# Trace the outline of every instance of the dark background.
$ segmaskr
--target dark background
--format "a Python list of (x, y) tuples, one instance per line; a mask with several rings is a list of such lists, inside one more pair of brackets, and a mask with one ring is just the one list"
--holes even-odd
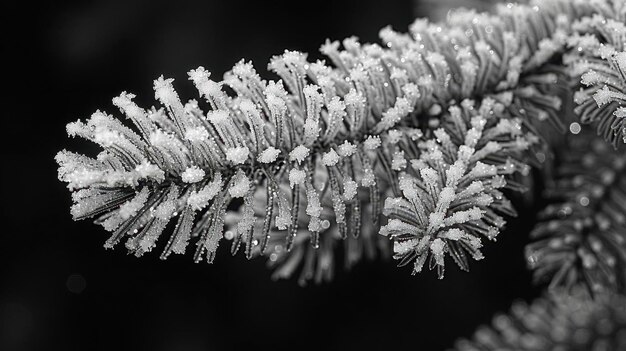
[(494, 313), (507, 310), (516, 298), (528, 300), (537, 295), (525, 266), (522, 250), (535, 215), (533, 209), (522, 210), (519, 218), (512, 221), (496, 243), (486, 243), (485, 260), (472, 264), (470, 273), (461, 272), (451, 264), (443, 281), (438, 281), (433, 271), (411, 276), (408, 268), (397, 269), (392, 261), (363, 262), (350, 272), (340, 272), (333, 283), (302, 288), (293, 281), (273, 282), (262, 260), (247, 261), (222, 251), (214, 265), (194, 264), (189, 257), (173, 257), (163, 263), (155, 253), (140, 259), (128, 255), (122, 247), (106, 253), (102, 245), (108, 234), (89, 222), (73, 222), (69, 213), (70, 194), (56, 178), (55, 153), (64, 148), (87, 153), (95, 150), (90, 144), (65, 137), (65, 124), (101, 109), (117, 114), (109, 100), (124, 90), (136, 93), (141, 106), (153, 104), (152, 80), (161, 74), (174, 79), (182, 98), (198, 98), (185, 72), (202, 64), (218, 78), (241, 58), (252, 59), (264, 78), (276, 78), (264, 70), (270, 57), (288, 48), (310, 52), (310, 59), (320, 58), (317, 49), (326, 38), (339, 39), (355, 34), (363, 41), (376, 41), (378, 30), (388, 24), (404, 32), (415, 15), (423, 15), (431, 6), (415, 7), (411, 1), (129, 1), (61, 1), (46, 5), (8, 3), (2, 14), (3, 80), (5, 89), (2, 112), (1, 183), (2, 223), (0, 249), (0, 350), (209, 350), (242, 349), (354, 350), (385, 349), (441, 350), (451, 346), (456, 338), (470, 335), (479, 324), (489, 322)]

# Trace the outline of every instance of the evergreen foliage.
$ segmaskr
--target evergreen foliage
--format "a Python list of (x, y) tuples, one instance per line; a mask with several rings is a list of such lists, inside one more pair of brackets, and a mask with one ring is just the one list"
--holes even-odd
[(572, 292), (559, 291), (536, 300), (530, 306), (524, 302), (514, 302), (509, 315), (498, 315), (493, 318), (492, 327), (483, 326), (478, 329), (471, 340), (459, 340), (456, 344), (456, 350), (463, 351), (514, 350), (519, 351), (561, 350), (576, 351), (595, 351), (622, 350), (626, 348), (626, 299), (622, 296), (609, 293), (604, 293), (591, 300), (584, 290), (576, 290)]
[[(458, 343), (461, 350), (520, 350), (571, 349), (615, 350), (625, 345), (623, 295), (626, 284), (626, 160), (618, 148), (626, 139), (626, 22), (626, 3), (622, 0), (545, 0), (524, 4), (498, 5), (493, 14), (464, 10), (452, 11), (444, 24), (417, 19), (405, 35), (384, 27), (380, 33), (382, 44), (362, 44), (352, 36), (341, 43), (328, 41), (320, 49), (330, 61), (309, 62), (305, 53), (290, 51), (272, 58), (268, 66), (280, 79), (263, 80), (250, 62), (241, 61), (217, 81), (202, 66), (188, 73), (201, 98), (183, 103), (173, 86), (173, 79), (159, 78), (154, 81), (155, 98), (161, 105), (146, 109), (138, 106), (126, 91), (112, 100), (128, 122), (98, 110), (88, 120), (69, 123), (67, 133), (96, 143), (103, 149), (95, 158), (65, 150), (58, 153), (59, 177), (72, 192), (74, 220), (90, 218), (112, 233), (104, 247), (111, 248), (121, 242), (138, 257), (160, 246), (162, 259), (191, 251), (195, 261), (213, 262), (218, 247), (228, 240), (232, 254), (242, 251), (247, 258), (266, 256), (276, 278), (288, 278), (299, 272), (299, 283), (329, 281), (339, 261), (348, 268), (363, 258), (392, 256), (401, 266), (413, 263), (412, 274), (422, 271), (426, 263), (443, 279), (447, 255), (463, 270), (469, 270), (469, 258), (480, 261), (483, 238), (495, 241), (515, 211), (508, 197), (528, 190), (523, 185), (531, 169), (548, 164), (550, 154), (556, 154), (557, 178), (547, 180), (546, 196), (552, 203), (542, 212), (526, 254), (538, 281), (550, 281), (550, 298), (537, 300), (531, 307), (514, 307), (511, 317), (496, 317), (493, 330), (478, 331), (474, 341)], [(599, 138), (573, 122), (563, 150), (550, 130), (565, 131), (570, 115), (598, 130)], [(568, 336), (568, 330), (597, 327), (597, 332)]]
[(540, 221), (530, 235), (536, 240), (527, 247), (527, 256), (530, 267), (535, 269), (535, 275), (538, 280), (546, 279), (550, 281), (550, 288), (570, 288), (583, 285), (593, 292), (607, 289), (624, 294), (626, 290), (626, 158), (621, 151), (614, 150), (606, 143), (587, 132), (569, 138), (566, 150), (562, 151), (562, 159), (557, 174), (557, 178), (546, 188), (546, 195), (553, 202), (540, 213)]

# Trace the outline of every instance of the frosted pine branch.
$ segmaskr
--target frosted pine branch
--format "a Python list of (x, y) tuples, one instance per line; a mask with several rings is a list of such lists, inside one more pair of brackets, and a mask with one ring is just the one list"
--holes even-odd
[(591, 17), (586, 17), (572, 24), (576, 32), (568, 41), (568, 45), (572, 50), (564, 59), (572, 67), (571, 74), (580, 80), (582, 87), (575, 95), (575, 102), (579, 105), (576, 109), (583, 123), (594, 123), (599, 133), (616, 147), (622, 143), (626, 143), (626, 107), (622, 106), (626, 103), (626, 7), (625, 1), (614, 1), (611, 5), (598, 6), (599, 13)]
[[(293, 238), (287, 238), (294, 234), (287, 230), (276, 230), (272, 232), (263, 227), (269, 222), (259, 220), (255, 221), (249, 232), (251, 236), (240, 235), (240, 227), (249, 222), (252, 217), (261, 218), (272, 214), (272, 209), (266, 206), (268, 197), (275, 196), (266, 189), (258, 189), (247, 201), (252, 201), (255, 206), (241, 206), (238, 211), (229, 212), (225, 218), (225, 222), (231, 229), (225, 232), (225, 238), (232, 241), (230, 246), (233, 254), (240, 249), (245, 240), (252, 240), (252, 245), (245, 245), (252, 248), (245, 253), (250, 256), (266, 255), (268, 259), (268, 266), (274, 270), (272, 277), (275, 279), (286, 278), (297, 275), (299, 284), (304, 285), (310, 281), (320, 282), (332, 280), (337, 266), (349, 269), (363, 258), (389, 257), (389, 248), (385, 238), (377, 234), (374, 225), (361, 225), (361, 221), (372, 216), (370, 206), (359, 206), (354, 202), (345, 208), (343, 222), (348, 232), (343, 237), (335, 216), (333, 201), (337, 201), (336, 193), (339, 189), (326, 191), (321, 194), (320, 199), (319, 227), (317, 231), (309, 231), (310, 221), (307, 211), (311, 212), (305, 194), (299, 198), (297, 232)], [(361, 189), (357, 191), (356, 182), (346, 185), (343, 190), (343, 199), (351, 201), (358, 198), (368, 198), (367, 190)], [(287, 184), (283, 184), (282, 191), (288, 192)], [(347, 224), (345, 217), (351, 218)], [(324, 171), (318, 174), (325, 175)], [(327, 180), (317, 179), (323, 182)]]
[(421, 271), (428, 257), (430, 269), (436, 267), (440, 278), (444, 275), (444, 256), (448, 253), (462, 270), (469, 270), (468, 256), (476, 260), (483, 259), (481, 237), (494, 240), (506, 222), (499, 214), (516, 215), (512, 206), (500, 190), (508, 186), (514, 190), (521, 190), (517, 184), (507, 182), (506, 177), (516, 172), (527, 174), (529, 167), (521, 161), (534, 136), (523, 134), (520, 119), (506, 119), (506, 105), (486, 98), (479, 107), (467, 99), (458, 106), (451, 106), (448, 113), (442, 117), (443, 127), (434, 131), (435, 139), (408, 139), (398, 145), (396, 153), (407, 153), (411, 162), (410, 167), (399, 167), (399, 187), (402, 197), (388, 198), (385, 202), (384, 212), (391, 220), (379, 231), (394, 241), (394, 256), (403, 265), (415, 259), (413, 274)]
[[(173, 80), (161, 77), (154, 81), (155, 97), (162, 107), (145, 109), (135, 104), (133, 94), (123, 93), (112, 101), (135, 127), (98, 110), (85, 122), (78, 121), (67, 125), (68, 134), (95, 142), (104, 150), (93, 158), (67, 151), (58, 153), (59, 177), (73, 192), (72, 214), (76, 220), (93, 217), (112, 234), (104, 246), (109, 248), (125, 240), (127, 248), (139, 256), (155, 247), (169, 221), (176, 220), (173, 232), (165, 242), (161, 257), (185, 253), (194, 242), (194, 260), (212, 262), (226, 230), (233, 238), (233, 253), (243, 244), (247, 257), (277, 254), (276, 250), (306, 257), (306, 266), (318, 261), (322, 273), (332, 269), (325, 243), (353, 235), (358, 245), (347, 244), (350, 257), (359, 257), (352, 248), (370, 246), (362, 233), (362, 213), (370, 213), (371, 224), (378, 225), (382, 200), (390, 193), (421, 204), (428, 217), (428, 247), (442, 275), (444, 253), (450, 252), (462, 268), (466, 268), (463, 249), (478, 257), (477, 234), (492, 237), (503, 222), (495, 212), (513, 213), (496, 189), (506, 183), (497, 176), (524, 168), (520, 150), (538, 145), (534, 130), (542, 119), (559, 124), (560, 99), (549, 88), (560, 82), (557, 74), (543, 70), (565, 51), (571, 21), (593, 14), (603, 2), (552, 0), (530, 5), (499, 6), (495, 15), (455, 11), (444, 25), (418, 19), (404, 35), (385, 27), (380, 33), (385, 47), (375, 44), (361, 44), (353, 38), (324, 44), (320, 50), (330, 58), (334, 68), (322, 61), (308, 62), (304, 53), (289, 51), (272, 59), (268, 67), (281, 78), (277, 81), (264, 81), (249, 62), (240, 61), (221, 81), (215, 81), (202, 66), (188, 73), (199, 92), (201, 100), (183, 103), (173, 87)], [(235, 224), (225, 222), (231, 201), (241, 199), (241, 219)], [(393, 234), (398, 254), (417, 249), (415, 242)], [(416, 201), (410, 187), (420, 181), (429, 186), (427, 199)], [(473, 206), (448, 216), (446, 209), (459, 207), (469, 193), (478, 195)], [(312, 254), (298, 254), (305, 240), (313, 249)], [(513, 123), (515, 131), (500, 132), (501, 123)], [(305, 280), (319, 274), (309, 268), (303, 269)], [(471, 97), (481, 106), (478, 112), (471, 110)], [(386, 213), (391, 214), (394, 200), (387, 200)], [(285, 262), (302, 262), (286, 257)], [(437, 147), (443, 156), (435, 158)], [(422, 239), (421, 231), (412, 235)]]

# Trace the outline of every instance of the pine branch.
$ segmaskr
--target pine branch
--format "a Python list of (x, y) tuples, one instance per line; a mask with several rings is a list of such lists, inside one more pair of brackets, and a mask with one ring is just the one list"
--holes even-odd
[[(57, 155), (59, 177), (74, 192), (72, 212), (75, 219), (97, 217), (96, 222), (113, 233), (104, 246), (110, 248), (126, 239), (126, 247), (138, 256), (153, 249), (167, 224), (177, 217), (175, 228), (160, 257), (184, 253), (192, 239), (196, 244), (194, 260), (212, 262), (227, 225), (225, 217), (233, 200), (243, 201), (240, 220), (230, 229), (234, 253), (243, 244), (247, 258), (262, 254), (272, 257), (280, 247), (295, 258), (285, 256), (283, 267), (293, 267), (304, 256), (304, 279), (326, 275), (333, 265), (328, 253), (336, 238), (358, 237), (356, 246), (347, 242), (348, 257), (358, 257), (356, 248), (372, 245), (373, 238), (362, 235), (361, 213), (369, 211), (374, 227), (380, 222), (381, 202), (389, 193), (406, 200), (388, 200), (385, 212), (390, 215), (410, 200), (423, 218), (415, 233), (390, 233), (396, 244), (396, 257), (406, 260), (418, 256), (418, 263), (427, 256), (415, 240), (428, 245), (438, 269), (443, 276), (443, 254), (448, 250), (463, 269), (468, 268), (463, 250), (478, 258), (477, 233), (493, 237), (504, 221), (494, 213), (514, 213), (496, 189), (506, 183), (496, 176), (527, 168), (518, 153), (537, 144), (536, 122), (547, 119), (558, 125), (559, 98), (548, 93), (559, 77), (543, 69), (563, 52), (571, 21), (592, 14), (602, 5), (582, 1), (550, 0), (533, 6), (515, 5), (500, 6), (495, 15), (459, 11), (451, 15), (445, 25), (419, 20), (410, 27), (410, 34), (399, 34), (386, 27), (380, 32), (386, 49), (376, 44), (359, 44), (355, 38), (344, 39), (341, 51), (338, 42), (328, 42), (320, 49), (334, 63), (335, 69), (322, 62), (308, 63), (305, 54), (288, 51), (272, 59), (268, 67), (280, 76), (280, 81), (263, 81), (250, 63), (240, 62), (217, 83), (202, 66), (188, 73), (206, 103), (192, 100), (183, 105), (169, 78), (154, 80), (155, 97), (164, 107), (145, 110), (133, 103), (134, 94), (123, 93), (112, 101), (134, 125), (134, 130), (108, 114), (96, 111), (86, 123), (79, 121), (67, 125), (68, 134), (93, 141), (104, 149), (95, 159), (64, 150)], [(424, 186), (429, 198), (415, 200), (414, 186)], [(461, 200), (470, 193), (479, 195), (471, 208)], [(480, 110), (472, 110), (470, 98), (480, 102)], [(283, 268), (276, 274), (283, 276), (295, 269)], [(453, 209), (458, 217), (447, 217), (447, 208)], [(502, 123), (515, 127), (502, 133)], [(313, 252), (301, 246), (310, 241)], [(323, 213), (332, 213), (332, 221)]]
[[(305, 285), (311, 280), (317, 283), (333, 280), (336, 265), (349, 270), (364, 257), (371, 259), (389, 256), (389, 247), (386, 239), (377, 234), (373, 225), (361, 225), (361, 221), (372, 217), (370, 206), (363, 206), (353, 200), (346, 209), (345, 217), (350, 218), (340, 230), (334, 217), (333, 202), (337, 197), (333, 190), (327, 189), (320, 194), (320, 232), (312, 232), (308, 230), (307, 199), (303, 196), (299, 198), (297, 232), (294, 238), (290, 239), (291, 231), (280, 231), (270, 232), (264, 227), (269, 221), (255, 221), (254, 227), (250, 229), (251, 237), (244, 237), (239, 234), (240, 230), (230, 230), (225, 232), (225, 239), (232, 240), (231, 252), (236, 253), (245, 239), (251, 239), (251, 251), (246, 251), (247, 255), (254, 257), (263, 255), (268, 256), (268, 266), (274, 270), (272, 277), (276, 279), (289, 278), (297, 273), (299, 285)], [(224, 219), (228, 227), (237, 228), (253, 215), (257, 218), (272, 216), (272, 208), (261, 206), (267, 204), (268, 192), (259, 188), (250, 200), (257, 204), (251, 207), (241, 206), (238, 211), (228, 213)], [(344, 198), (364, 198), (368, 196), (367, 191), (357, 188), (356, 183), (344, 189)], [(287, 185), (282, 185), (283, 191), (288, 192)], [(291, 244), (291, 249), (287, 248), (286, 243)], [(315, 179), (323, 183), (327, 180)], [(247, 212), (252, 207), (253, 213)], [(325, 175), (324, 171), (318, 174)], [(273, 196), (270, 191), (269, 196)], [(343, 255), (339, 252), (343, 250)]]
[(400, 166), (399, 185), (403, 197), (389, 198), (385, 201), (384, 214), (390, 218), (389, 224), (381, 228), (380, 233), (390, 237), (394, 242), (394, 257), (403, 265), (415, 259), (413, 274), (421, 271), (429, 256), (429, 268), (437, 268), (440, 280), (444, 273), (444, 254), (449, 253), (462, 270), (469, 270), (467, 254), (477, 261), (483, 258), (480, 249), (482, 235), (493, 241), (506, 222), (499, 214), (515, 215), (515, 211), (500, 189), (506, 187), (519, 191), (521, 187), (504, 179), (516, 172), (527, 174), (529, 167), (521, 161), (533, 135), (523, 135), (520, 119), (506, 119), (506, 106), (491, 99), (484, 99), (480, 107), (474, 107), (471, 101), (465, 100), (458, 106), (450, 107), (449, 114), (442, 117), (443, 127), (434, 132), (435, 137), (421, 140), (406, 140), (399, 149), (411, 159), (411, 167)]
[(583, 284), (593, 291), (608, 289), (624, 294), (626, 289), (626, 157), (620, 152), (610, 150), (607, 144), (586, 133), (571, 138), (558, 172), (558, 179), (547, 190), (546, 194), (554, 203), (548, 206), (540, 215), (541, 221), (530, 235), (536, 240), (527, 247), (527, 256), (530, 267), (535, 269), (535, 279), (540, 280), (551, 280), (550, 288), (567, 287)]
[(564, 57), (564, 61), (572, 68), (570, 72), (575, 77), (579, 79), (582, 87), (575, 95), (575, 102), (579, 105), (575, 110), (583, 123), (594, 123), (597, 128), (597, 132), (616, 147), (623, 142), (626, 143), (626, 107), (621, 106), (626, 102), (626, 3), (622, 1), (615, 1), (610, 5), (598, 6), (598, 13), (592, 17), (585, 17), (572, 25), (576, 31), (568, 41), (568, 46), (572, 49), (569, 54)]
[(573, 294), (559, 292), (536, 300), (529, 306), (523, 302), (518, 302), (513, 305), (509, 315), (499, 315), (493, 318), (492, 327), (484, 326), (479, 328), (474, 335), (472, 340), (461, 340), (456, 343), (455, 350), (464, 351), (514, 350), (521, 351), (558, 350), (580, 351), (621, 350), (626, 349), (626, 298), (621, 295), (602, 294), (593, 299), (579, 289)]

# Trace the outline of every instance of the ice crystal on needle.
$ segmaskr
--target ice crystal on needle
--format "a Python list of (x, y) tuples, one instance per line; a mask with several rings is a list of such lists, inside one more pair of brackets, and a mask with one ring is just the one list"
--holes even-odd
[[(265, 219), (255, 221), (251, 230), (247, 232), (231, 229), (227, 236), (231, 241), (231, 251), (236, 252), (249, 241), (252, 245), (247, 253), (250, 257), (266, 255), (268, 265), (273, 271), (272, 278), (278, 279), (296, 276), (299, 284), (304, 285), (311, 281), (318, 282), (329, 281), (334, 277), (336, 266), (350, 268), (364, 258), (372, 259), (381, 256), (385, 257), (389, 255), (389, 248), (385, 238), (377, 234), (374, 227), (370, 225), (361, 225), (361, 221), (371, 217), (371, 206), (359, 206), (359, 198), (367, 198), (367, 191), (361, 188), (357, 194), (357, 187), (352, 185), (353, 181), (348, 180), (343, 199), (347, 204), (343, 223), (347, 235), (342, 236), (332, 204), (337, 200), (331, 191), (321, 192), (318, 199), (317, 192), (308, 192), (313, 198), (312, 206), (304, 193), (298, 200), (298, 213), (290, 212), (287, 222), (293, 230), (269, 230), (270, 221), (266, 219), (273, 215), (273, 209), (265, 205), (277, 201), (280, 213), (282, 202), (287, 202), (281, 195), (290, 192), (286, 185), (282, 184), (277, 192), (270, 188), (266, 190), (258, 188), (245, 204), (237, 211), (227, 213), (225, 220), (227, 226), (239, 228), (238, 224), (252, 212), (256, 217)], [(300, 171), (294, 169), (290, 172), (300, 175)], [(302, 170), (302, 182), (306, 179)], [(281, 220), (279, 214), (275, 221)], [(317, 168), (324, 168), (320, 163)], [(323, 172), (319, 177), (326, 177)], [(291, 214), (297, 222), (293, 222)]]

